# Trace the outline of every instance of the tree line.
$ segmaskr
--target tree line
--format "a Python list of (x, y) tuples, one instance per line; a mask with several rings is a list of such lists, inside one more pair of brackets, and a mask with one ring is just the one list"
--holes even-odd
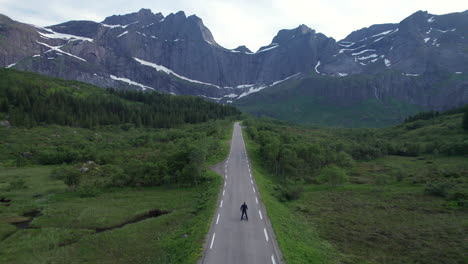
[(102, 89), (74, 81), (69, 81), (50, 78), (31, 73), (21, 73), (16, 71), (3, 69), (0, 73), (0, 111), (14, 126), (29, 127), (45, 124), (53, 124), (78, 127), (92, 128), (102, 126), (120, 124), (132, 124), (137, 127), (167, 128), (187, 123), (191, 124), (205, 122), (209, 120), (220, 119), (241, 114), (235, 107), (209, 102), (200, 98), (191, 96), (175, 96), (153, 92), (109, 90)]

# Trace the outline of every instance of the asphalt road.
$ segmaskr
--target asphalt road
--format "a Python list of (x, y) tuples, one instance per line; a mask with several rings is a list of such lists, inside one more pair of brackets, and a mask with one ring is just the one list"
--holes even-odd
[[(252, 176), (240, 125), (235, 122), (229, 158), (225, 162), (223, 167), (224, 185), (218, 204), (217, 210), (205, 244), (205, 251), (201, 263), (214, 264), (231, 264), (268, 263), (282, 263), (279, 256), (280, 254), (269, 222), (266, 215), (264, 206), (259, 198), (258, 191)], [(240, 208), (243, 202), (246, 202), (248, 209), (248, 221), (240, 221), (241, 213)]]

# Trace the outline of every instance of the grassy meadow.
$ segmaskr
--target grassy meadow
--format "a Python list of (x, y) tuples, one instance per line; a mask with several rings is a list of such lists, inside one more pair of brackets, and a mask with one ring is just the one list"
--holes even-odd
[(246, 142), (252, 163), (253, 171), (286, 263), (467, 263), (468, 259), (468, 172), (468, 132), (461, 127), (463, 114), (447, 114), (425, 120), (419, 120), (381, 129), (344, 129), (295, 127), (281, 122), (269, 120), (246, 121)]

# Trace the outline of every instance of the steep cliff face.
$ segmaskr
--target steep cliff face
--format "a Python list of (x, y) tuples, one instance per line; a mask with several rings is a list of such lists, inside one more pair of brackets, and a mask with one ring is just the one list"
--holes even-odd
[(468, 11), (440, 16), (431, 15), (426, 12), (419, 11), (405, 19), (398, 24), (388, 24), (376, 25), (353, 32), (337, 44), (342, 48), (320, 68), (325, 74), (335, 74), (339, 70), (344, 74), (367, 73), (375, 73), (387, 70), (399, 70), (403, 75), (414, 76), (428, 74), (441, 71), (453, 73), (458, 72), (468, 72), (468, 54), (466, 50), (468, 46)]
[[(265, 97), (251, 95), (258, 93), (271, 94), (271, 90), (286, 95), (283, 90), (291, 92), (295, 89), (313, 97), (323, 97), (339, 106), (370, 99), (379, 100), (388, 96), (423, 108), (446, 109), (468, 101), (466, 93), (468, 68), (468, 11), (438, 16), (419, 11), (399, 23), (375, 25), (355, 31), (339, 42), (303, 25), (289, 30), (280, 30), (270, 44), (254, 52), (243, 46), (230, 50), (219, 45), (201, 19), (194, 15), (187, 17), (183, 11), (166, 16), (143, 9), (135, 13), (108, 17), (100, 23), (89, 21), (72, 21), (44, 28), (23, 24), (0, 15), (0, 65), (62, 78), (79, 80), (104, 87), (119, 87), (157, 90), (170, 93), (197, 95), (224, 103), (254, 104)], [(282, 97), (277, 98), (277, 103), (281, 104)]]

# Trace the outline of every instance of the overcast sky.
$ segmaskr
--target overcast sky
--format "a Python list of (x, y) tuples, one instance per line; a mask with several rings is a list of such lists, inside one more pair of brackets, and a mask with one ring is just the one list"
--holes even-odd
[(0, 13), (8, 16), (15, 20), (42, 26), (47, 26), (73, 20), (85, 20), (102, 21), (105, 17), (115, 14), (125, 14), (135, 12), (142, 8), (149, 8), (155, 13), (160, 11), (164, 15), (182, 10), (188, 15), (195, 14), (203, 19), (204, 23), (212, 32), (216, 41), (221, 45), (227, 48), (234, 48), (240, 45), (245, 45), (252, 50), (256, 51), (259, 47), (269, 44), (279, 29), (292, 29), (303, 23), (319, 32), (339, 40), (355, 30), (375, 24), (382, 23), (396, 23), (418, 10), (424, 10), (434, 14), (442, 14), (465, 11), (468, 7), (468, 0), (315, 0), (150, 0), (78, 0), (0, 0)]

